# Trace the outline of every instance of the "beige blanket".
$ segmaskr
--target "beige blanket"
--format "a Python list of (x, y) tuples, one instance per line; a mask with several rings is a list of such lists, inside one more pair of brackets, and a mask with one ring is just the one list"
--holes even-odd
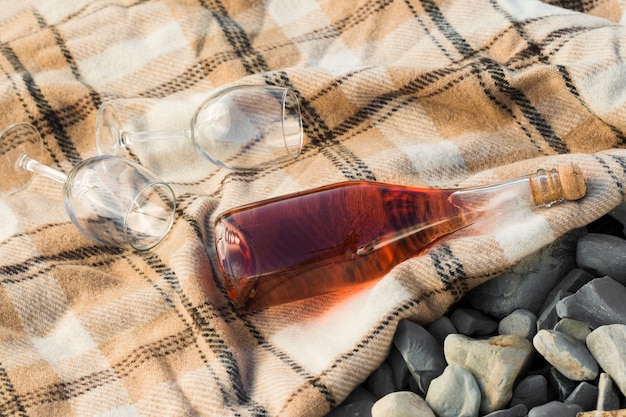
[[(63, 207), (62, 186), (39, 176), (24, 190), (0, 199), (0, 414), (18, 416), (321, 416), (336, 405), (384, 359), (398, 320), (405, 317), (426, 324), (469, 290), (572, 229), (583, 226), (605, 214), (625, 199), (626, 167), (626, 28), (619, 23), (623, 11), (617, 1), (476, 0), (281, 1), (179, 0), (1, 0), (0, 5), (0, 128), (15, 122), (31, 122), (42, 134), (46, 155), (65, 173), (80, 161), (95, 155), (95, 123), (98, 106), (105, 100), (126, 97), (168, 97), (242, 82), (292, 86), (301, 101), (306, 143), (300, 158), (252, 174), (218, 169), (182, 146), (129, 149), (128, 156), (150, 166), (172, 186), (179, 200), (175, 221), (168, 237), (152, 251), (138, 252), (95, 244), (73, 226)], [(585, 173), (589, 193), (583, 200), (510, 217), (493, 227), (485, 225), (447, 239), (427, 253), (400, 265), (375, 285), (340, 302), (333, 295), (248, 313), (231, 304), (219, 280), (213, 243), (213, 220), (223, 210), (253, 201), (344, 180), (368, 179), (415, 186), (452, 187), (485, 184), (561, 165), (574, 160)]]

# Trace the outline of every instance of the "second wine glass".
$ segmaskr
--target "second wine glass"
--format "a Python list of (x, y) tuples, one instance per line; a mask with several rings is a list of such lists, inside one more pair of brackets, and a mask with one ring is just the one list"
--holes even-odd
[(190, 140), (199, 154), (217, 166), (232, 169), (258, 169), (286, 159), (295, 158), (300, 154), (303, 143), (302, 121), (299, 102), (293, 90), (283, 87), (263, 85), (236, 85), (214, 91), (209, 96), (195, 95), (188, 98), (166, 98), (162, 99), (142, 98), (117, 99), (104, 102), (99, 111), (96, 124), (96, 141), (99, 154), (118, 154), (122, 148), (134, 144), (163, 140)]
[(11, 194), (25, 187), (34, 175), (38, 174), (63, 184), (63, 200), (66, 211), (75, 226), (93, 240), (109, 245), (146, 251), (161, 242), (171, 228), (174, 220), (176, 204), (175, 194), (168, 184), (160, 180), (151, 172), (133, 161), (118, 156), (106, 155), (89, 158), (79, 163), (67, 174), (42, 163), (41, 138), (35, 127), (26, 123), (17, 123), (6, 128), (0, 132), (0, 157), (4, 162), (0, 171), (0, 194)]

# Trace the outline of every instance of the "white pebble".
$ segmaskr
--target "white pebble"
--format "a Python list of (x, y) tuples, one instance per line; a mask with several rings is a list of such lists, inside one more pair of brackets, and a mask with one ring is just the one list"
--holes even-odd
[(376, 401), (371, 410), (372, 417), (436, 417), (434, 413), (422, 398), (413, 392), (407, 391), (398, 391), (387, 395)]

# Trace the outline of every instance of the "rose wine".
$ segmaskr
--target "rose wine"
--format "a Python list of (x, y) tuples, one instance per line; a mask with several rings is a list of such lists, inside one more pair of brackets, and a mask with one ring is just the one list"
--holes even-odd
[[(511, 207), (511, 200), (516, 205), (550, 205), (559, 200), (580, 198), (580, 181), (576, 197), (564, 196), (557, 169), (547, 173), (541, 169), (538, 174), (494, 185), (472, 189), (440, 189), (420, 188), (367, 181), (353, 181), (338, 183), (251, 204), (225, 212), (218, 217), (215, 228), (215, 245), (223, 281), (230, 297), (243, 308), (251, 310), (360, 286), (383, 276), (401, 262), (422, 253), (437, 240), (474, 223), (483, 213)], [(569, 186), (565, 193), (574, 193)]]

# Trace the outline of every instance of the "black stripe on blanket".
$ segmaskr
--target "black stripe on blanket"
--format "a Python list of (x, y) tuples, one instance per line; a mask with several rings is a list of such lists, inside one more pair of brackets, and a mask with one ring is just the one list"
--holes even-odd
[(469, 290), (469, 286), (467, 282), (467, 276), (460, 261), (454, 254), (448, 244), (443, 243), (439, 245), (434, 246), (428, 253), (431, 259), (437, 274), (445, 285), (446, 290), (454, 297), (455, 302), (459, 300)]
[[(183, 315), (177, 311), (177, 315), (186, 328), (194, 334), (200, 334), (204, 341), (211, 349), (229, 377), (229, 386), (224, 386), (215, 373), (206, 356), (196, 342), (193, 343), (196, 352), (212, 375), (216, 384), (219, 388), (222, 396), (222, 401), (230, 407), (236, 406), (232, 402), (230, 393), (234, 393), (237, 400), (237, 406), (245, 405), (259, 416), (268, 415), (266, 411), (259, 404), (252, 402), (244, 386), (239, 366), (227, 344), (207, 318), (201, 314), (181, 289), (179, 280), (175, 273), (154, 253), (142, 253), (146, 264), (166, 281), (179, 297), (182, 304), (187, 311), (187, 315)], [(163, 290), (155, 283), (150, 283), (165, 299), (174, 308), (174, 302), (167, 295), (167, 291)], [(193, 324), (188, 323), (186, 316), (192, 317)], [(131, 260), (127, 258), (128, 262), (133, 266)], [(141, 273), (139, 269), (135, 268), (137, 272)]]
[[(3, 55), (12, 65), (16, 73), (20, 73), (30, 95), (34, 101), (46, 124), (51, 128), (54, 135), (57, 140), (62, 151), (68, 160), (75, 164), (82, 160), (67, 132), (63, 125), (58, 118), (56, 113), (52, 108), (42, 91), (36, 83), (31, 74), (23, 65), (19, 58), (8, 44), (4, 43), (0, 47)], [(32, 124), (38, 129), (37, 123)]]
[[(315, 109), (311, 101), (307, 100), (295, 87), (285, 72), (280, 71), (266, 74), (265, 76), (267, 84), (286, 86), (291, 88), (299, 99), (303, 121), (303, 126), (311, 143), (305, 146), (305, 150), (311, 150), (316, 147), (320, 148), (320, 152), (348, 179), (353, 180), (359, 179), (376, 180), (374, 173), (367, 165), (367, 164), (336, 138), (337, 133), (341, 134), (341, 131), (331, 130), (324, 122), (319, 114)], [(325, 91), (330, 92), (332, 88)]]
[(256, 51), (252, 48), (250, 40), (242, 27), (228, 15), (228, 12), (220, 0), (201, 0), (200, 4), (204, 7), (212, 12), (213, 16), (218, 22), (224, 35), (238, 57), (246, 71), (250, 74), (260, 73), (268, 70), (269, 68), (263, 57)]

